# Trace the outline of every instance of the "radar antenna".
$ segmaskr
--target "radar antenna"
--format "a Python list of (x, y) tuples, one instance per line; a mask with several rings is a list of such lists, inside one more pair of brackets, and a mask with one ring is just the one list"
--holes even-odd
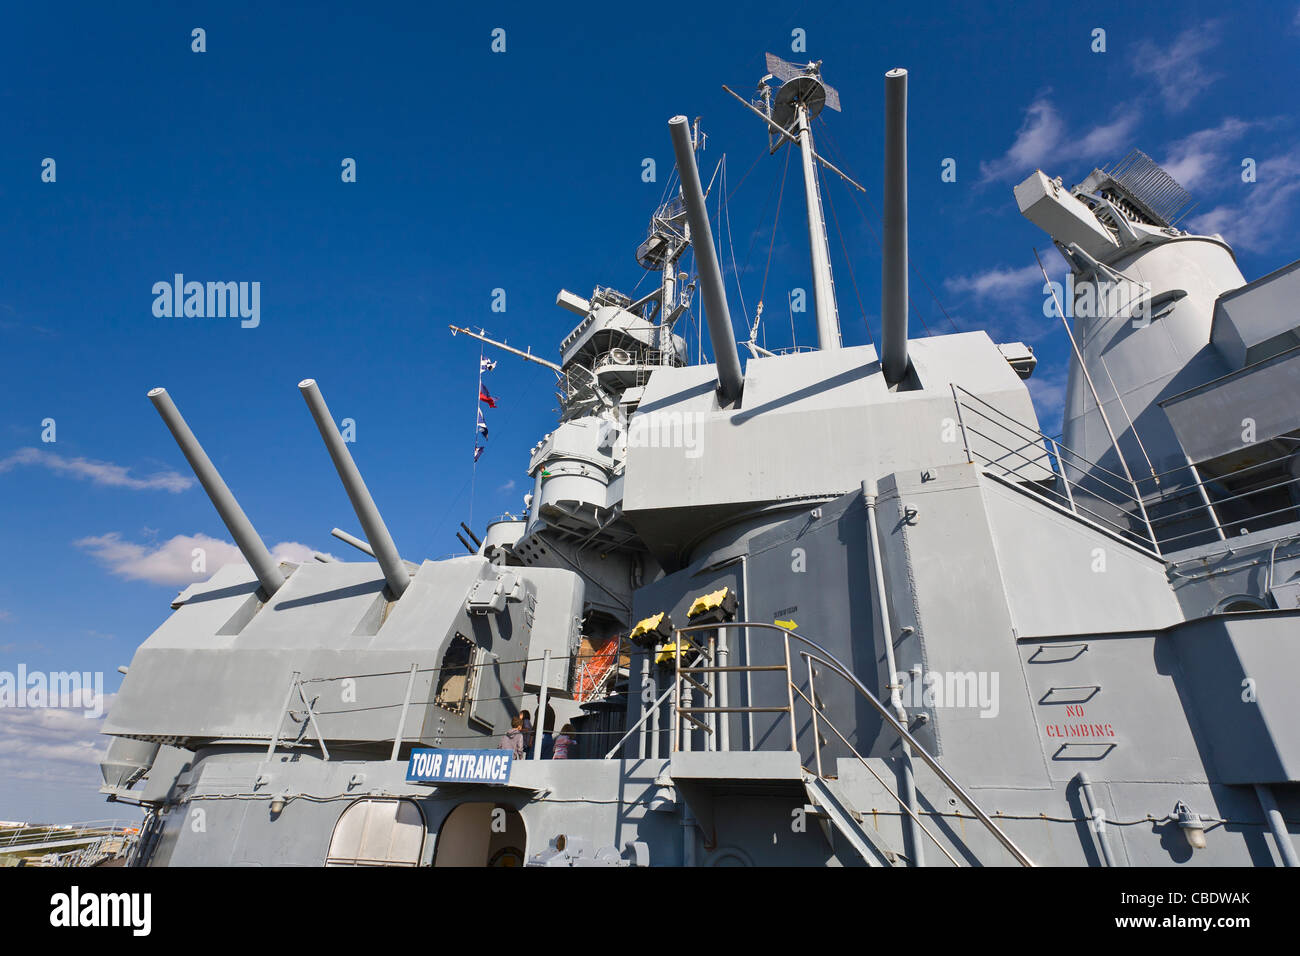
[[(766, 56), (767, 75), (759, 81), (755, 102), (748, 102), (724, 85), (723, 89), (766, 122), (769, 134), (769, 150), (773, 154), (787, 142), (800, 151), (803, 169), (813, 278), (815, 311), (819, 344), (822, 350), (838, 349), (842, 345), (830, 260), (829, 245), (816, 164), (821, 164), (861, 191), (865, 189), (814, 151), (810, 123), (825, 108), (841, 111), (839, 93), (821, 78), (821, 60), (798, 66), (768, 52)], [(775, 90), (768, 84), (773, 80), (780, 81)]]

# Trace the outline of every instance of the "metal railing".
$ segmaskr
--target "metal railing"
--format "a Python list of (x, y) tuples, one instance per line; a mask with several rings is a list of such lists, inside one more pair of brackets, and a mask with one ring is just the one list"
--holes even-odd
[(138, 826), (123, 820), (99, 820), (63, 825), (30, 824), (15, 828), (12, 832), (0, 834), (0, 853), (29, 851), (50, 847), (91, 844), (105, 838), (130, 838), (138, 831)]
[[(787, 715), (790, 729), (790, 749), (798, 754), (798, 727), (795, 710), (797, 696), (808, 705), (812, 716), (815, 763), (815, 774), (822, 781), (827, 780), (822, 768), (820, 727), (824, 723), (902, 808), (913, 819), (955, 867), (959, 863), (907, 803), (882, 778), (832, 722), (816, 699), (812, 663), (816, 661), (842, 678), (873, 707), (885, 723), (973, 813), (991, 835), (1023, 866), (1035, 865), (974, 799), (851, 671), (820, 644), (778, 625), (762, 622), (722, 622), (674, 628), (674, 655), (675, 675), (672, 688), (672, 751), (690, 750), (690, 732), (683, 732), (684, 721), (706, 735), (708, 749), (717, 749), (717, 718), (727, 714), (773, 713)], [(784, 664), (716, 665), (717, 631), (726, 628), (781, 633)], [(747, 674), (758, 671), (785, 672), (785, 701), (778, 705), (754, 706), (752, 700), (742, 707), (717, 704), (717, 674)], [(791, 664), (791, 640), (809, 648), (799, 653), (809, 666), (809, 695), (796, 685)], [(711, 701), (708, 706), (696, 706), (692, 697), (696, 690)], [(683, 665), (683, 650), (692, 658)], [(702, 633), (702, 641), (688, 635)]]
[[(1077, 454), (1050, 436), (1019, 421), (954, 383), (951, 388), (967, 459), (995, 477), (1008, 480), (1108, 532), (1158, 557), (1161, 550), (1137, 483)], [(1072, 482), (1068, 471), (1077, 472)]]

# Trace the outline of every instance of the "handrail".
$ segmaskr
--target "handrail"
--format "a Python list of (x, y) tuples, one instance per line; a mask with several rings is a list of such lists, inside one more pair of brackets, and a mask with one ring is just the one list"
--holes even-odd
[(670, 686), (653, 704), (646, 708), (645, 712), (642, 716), (624, 735), (606, 755), (604, 759), (612, 759), (615, 754), (637, 729), (641, 727), (650, 716), (657, 713), (658, 709), (673, 692), (675, 687)]
[(972, 812), (989, 831), (1022, 866), (1031, 867), (1035, 865), (978, 804), (974, 799), (939, 763), (928, 751), (889, 711), (869, 689), (841, 662), (828, 650), (814, 641), (778, 625), (764, 622), (722, 622), (674, 628), (675, 636), (685, 633), (726, 628), (749, 628), (781, 632), (787, 641), (792, 638), (804, 644), (825, 657), (824, 663), (842, 677), (865, 698), (902, 740), (906, 741), (927, 765)]
[[(1069, 486), (1067, 463), (1060, 453), (1064, 450), (1088, 467), (1073, 466), (1087, 479), (1092, 478), (1120, 496), (1123, 502), (1109, 501), (1105, 494), (1088, 493), (1124, 511), (1132, 504), (1146, 529), (1146, 538), (1128, 529), (1123, 532), (1150, 544), (1151, 551), (1158, 557), (1161, 553), (1160, 542), (1155, 532), (1138, 484), (1127, 472), (1121, 477), (1098, 463), (1090, 461), (1039, 430), (1021, 422), (953, 382), (951, 389), (968, 461), (975, 462), (968, 433), (973, 432), (982, 439), (1060, 478), (1068, 492)], [(1026, 434), (1037, 436), (1037, 440), (1030, 440), (1030, 446), (1042, 441), (1043, 455), (1033, 461), (967, 423), (961, 413), (963, 408), (982, 417), (986, 421), (1021, 438)], [(1017, 426), (1025, 434), (1018, 434), (1011, 428), (972, 405), (962, 403), (959, 392)], [(1000, 468), (1008, 474), (1019, 476), (1018, 471), (981, 453), (981, 468), (989, 466)], [(1132, 491), (1126, 492), (1098, 476), (1096, 472), (1104, 472), (1125, 483)], [(1077, 514), (1080, 505), (1068, 494), (1069, 510)], [(1046, 444), (1049, 440), (1056, 451), (1055, 455), (1048, 451)], [(1081, 482), (1075, 482), (1076, 488), (1082, 488)]]
[[(792, 691), (808, 702), (813, 713), (814, 735), (816, 734), (817, 717), (819, 714), (826, 724), (845, 745), (859, 762), (912, 819), (954, 866), (961, 866), (958, 862), (923, 822), (918, 815), (884, 780), (857, 751), (845, 736), (825, 714), (821, 714), (813, 701), (798, 688), (794, 687)], [(811, 661), (827, 662), (807, 652), (800, 653), (808, 662), (811, 671)], [(820, 770), (820, 744), (814, 736), (817, 760), (819, 767), (818, 776), (826, 779)]]

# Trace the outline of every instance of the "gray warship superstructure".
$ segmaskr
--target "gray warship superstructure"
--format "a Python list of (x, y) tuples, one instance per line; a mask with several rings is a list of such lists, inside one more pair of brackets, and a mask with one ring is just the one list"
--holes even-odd
[[(494, 521), (458, 558), (404, 561), (313, 381), (299, 385), (364, 530), (364, 560), (276, 564), (163, 389), (149, 393), (247, 560), (179, 593), (171, 616), (137, 651), (106, 724), (105, 794), (146, 808), (137, 865), (1295, 865), (1291, 835), (1300, 825), (1300, 455), (1300, 262), (1247, 284), (1225, 239), (1178, 229), (1187, 194), (1140, 152), (1070, 188), (1038, 171), (1014, 190), (1022, 212), (1050, 235), (1072, 273), (1053, 306), (1074, 316), (1063, 436), (1045, 433), (1025, 385), (1036, 361), (1030, 349), (976, 332), (908, 338), (906, 71), (886, 74), (881, 348), (841, 346), (811, 120), (840, 100), (819, 69), (770, 58), (758, 95), (744, 104), (766, 123), (772, 149), (798, 150), (804, 177), (819, 348), (771, 353), (750, 337), (743, 369), (697, 165), (698, 124), (669, 120), (681, 191), (656, 212), (636, 258), (659, 283), (639, 301), (606, 287), (556, 300), (579, 318), (555, 361), (508, 349), (557, 373), (559, 422), (531, 451), (525, 514)], [(691, 365), (676, 323), (702, 298), (714, 362)], [(521, 712), (537, 716), (527, 760), (497, 745)], [(569, 759), (536, 759), (566, 725), (577, 744)]]

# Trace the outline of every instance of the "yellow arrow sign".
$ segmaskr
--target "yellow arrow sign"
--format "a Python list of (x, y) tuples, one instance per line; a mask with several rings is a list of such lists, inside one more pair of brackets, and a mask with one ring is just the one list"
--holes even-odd
[(788, 620), (775, 620), (774, 623), (779, 626), (788, 630), (793, 630), (797, 628), (797, 623), (792, 619)]

